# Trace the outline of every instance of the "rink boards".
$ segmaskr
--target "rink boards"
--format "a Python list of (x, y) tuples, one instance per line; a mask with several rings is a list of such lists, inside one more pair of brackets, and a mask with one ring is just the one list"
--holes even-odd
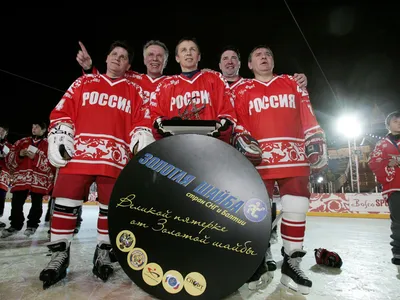
[[(311, 195), (308, 216), (342, 217), (359, 218), (389, 219), (389, 209), (387, 201), (384, 200), (381, 193), (320, 193), (315, 193)], [(91, 193), (89, 196), (89, 200), (84, 204), (89, 205), (96, 204), (96, 193)], [(274, 202), (276, 202), (279, 211), (281, 208), (280, 197), (274, 197)], [(7, 193), (7, 201), (10, 201), (11, 197), (11, 193)], [(44, 202), (47, 202), (48, 197), (45, 197)], [(30, 201), (29, 196), (26, 202)]]

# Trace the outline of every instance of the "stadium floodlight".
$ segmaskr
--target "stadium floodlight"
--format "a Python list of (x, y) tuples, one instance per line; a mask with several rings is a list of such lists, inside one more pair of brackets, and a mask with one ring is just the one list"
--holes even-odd
[(346, 138), (351, 139), (353, 139), (361, 135), (362, 131), (361, 124), (357, 116), (353, 115), (346, 115), (339, 117), (337, 121), (337, 128), (340, 134), (343, 134)]

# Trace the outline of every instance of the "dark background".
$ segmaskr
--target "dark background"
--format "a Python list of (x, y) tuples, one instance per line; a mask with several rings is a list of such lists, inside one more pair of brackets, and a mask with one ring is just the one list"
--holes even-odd
[(330, 142), (339, 138), (335, 130), (335, 119), (345, 112), (357, 112), (367, 134), (370, 130), (369, 123), (377, 116), (371, 114), (372, 108), (384, 115), (399, 107), (400, 87), (396, 72), (400, 65), (398, 55), (400, 21), (394, 6), (382, 1), (370, 4), (359, 1), (280, 1), (208, 2), (159, 3), (155, 1), (128, 5), (123, 2), (109, 2), (102, 8), (99, 3), (86, 8), (73, 3), (55, 8), (45, 6), (28, 8), (21, 5), (19, 10), (4, 9), (0, 16), (1, 39), (0, 56), (1, 108), (1, 123), (7, 123), (10, 128), (9, 140), (13, 142), (17, 139), (30, 134), (31, 123), (38, 119), (48, 120), (49, 114), (71, 83), (83, 73), (75, 60), (80, 40), (85, 44), (95, 63), (101, 71), (105, 70), (104, 62), (110, 44), (117, 39), (127, 39), (136, 51), (132, 69), (144, 73), (142, 47), (149, 39), (158, 39), (166, 43), (171, 53), (165, 74), (178, 74), (180, 69), (174, 58), (174, 48), (180, 38), (186, 36), (197, 38), (202, 52), (200, 67), (218, 70), (219, 50), (227, 44), (235, 44), (241, 52), (242, 58), (241, 76), (252, 77), (247, 67), (247, 56), (251, 49), (257, 44), (268, 44), (275, 54), (275, 73), (305, 73), (308, 78), (308, 89), (319, 121), (327, 132)]

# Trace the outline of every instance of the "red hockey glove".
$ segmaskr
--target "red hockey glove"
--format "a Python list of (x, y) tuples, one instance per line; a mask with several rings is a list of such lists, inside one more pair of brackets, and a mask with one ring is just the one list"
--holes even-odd
[(255, 166), (259, 165), (262, 161), (262, 154), (263, 152), (259, 145), (258, 141), (248, 134), (236, 134), (233, 138), (233, 140), (232, 145), (240, 152)]
[(325, 265), (331, 267), (335, 268), (339, 268), (341, 267), (343, 263), (341, 258), (340, 257), (336, 252), (332, 252), (327, 250), (323, 248), (317, 248), (319, 249), (314, 249), (315, 253), (315, 257), (317, 264)]
[(327, 149), (324, 135), (320, 133), (319, 134), (315, 134), (306, 139), (305, 144), (305, 151), (313, 172), (318, 173), (328, 165), (328, 160)]
[(209, 136), (215, 137), (225, 142), (230, 143), (231, 138), (233, 131), (233, 124), (230, 120), (226, 119), (221, 119), (219, 120), (221, 121), (217, 122), (216, 129), (212, 131), (207, 134)]

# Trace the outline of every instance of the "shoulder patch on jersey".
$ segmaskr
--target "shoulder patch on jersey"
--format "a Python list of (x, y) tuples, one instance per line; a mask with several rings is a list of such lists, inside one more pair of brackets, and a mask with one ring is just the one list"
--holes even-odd
[(247, 91), (253, 89), (255, 86), (255, 81), (252, 79), (245, 79), (237, 85), (232, 91), (233, 94), (236, 95), (242, 95)]
[(168, 76), (164, 76), (164, 79), (160, 81), (155, 90), (155, 93), (160, 93), (158, 92), (162, 89), (161, 88), (165, 89), (172, 85), (176, 85), (179, 81), (179, 79), (178, 75), (172, 75)]
[(285, 74), (281, 74), (282, 78), (288, 80), (292, 82), (296, 85), (296, 89), (298, 93), (299, 93), (303, 96), (309, 96), (309, 94), (306, 88), (301, 88), (297, 83), (292, 75)]
[(134, 87), (138, 92), (143, 99), (144, 95), (143, 97), (143, 91), (142, 87), (138, 84), (129, 80), (126, 80), (127, 84)]
[(380, 140), (376, 143), (376, 146), (381, 147), (387, 147), (388, 143), (389, 142), (385, 139), (387, 138)]
[(173, 85), (177, 85), (180, 81), (179, 76), (177, 75), (172, 75), (174, 76), (169, 76), (162, 81), (159, 85), (158, 87), (168, 88), (169, 86)]
[(221, 73), (213, 70), (203, 70), (205, 71), (201, 71), (201, 75), (206, 74), (204, 75), (209, 75), (217, 77), (221, 80), (225, 82), (226, 82), (226, 80)]
[(202, 70), (201, 73), (205, 74), (209, 73), (210, 74), (214, 74), (220, 76), (221, 74), (222, 73), (212, 70), (208, 69), (206, 70)]
[(142, 76), (143, 78), (144, 74), (139, 73), (135, 71), (128, 71), (125, 73), (125, 77), (127, 78), (131, 78), (142, 79)]
[(65, 93), (74, 94), (73, 90), (79, 88), (82, 84), (87, 78), (91, 78), (88, 76), (93, 74), (85, 74), (87, 75), (83, 75), (75, 80), (69, 87)]
[(84, 77), (82, 82), (83, 84), (87, 84), (93, 82), (100, 82), (101, 74), (99, 73), (95, 73), (97, 74), (86, 74), (82, 77)]

